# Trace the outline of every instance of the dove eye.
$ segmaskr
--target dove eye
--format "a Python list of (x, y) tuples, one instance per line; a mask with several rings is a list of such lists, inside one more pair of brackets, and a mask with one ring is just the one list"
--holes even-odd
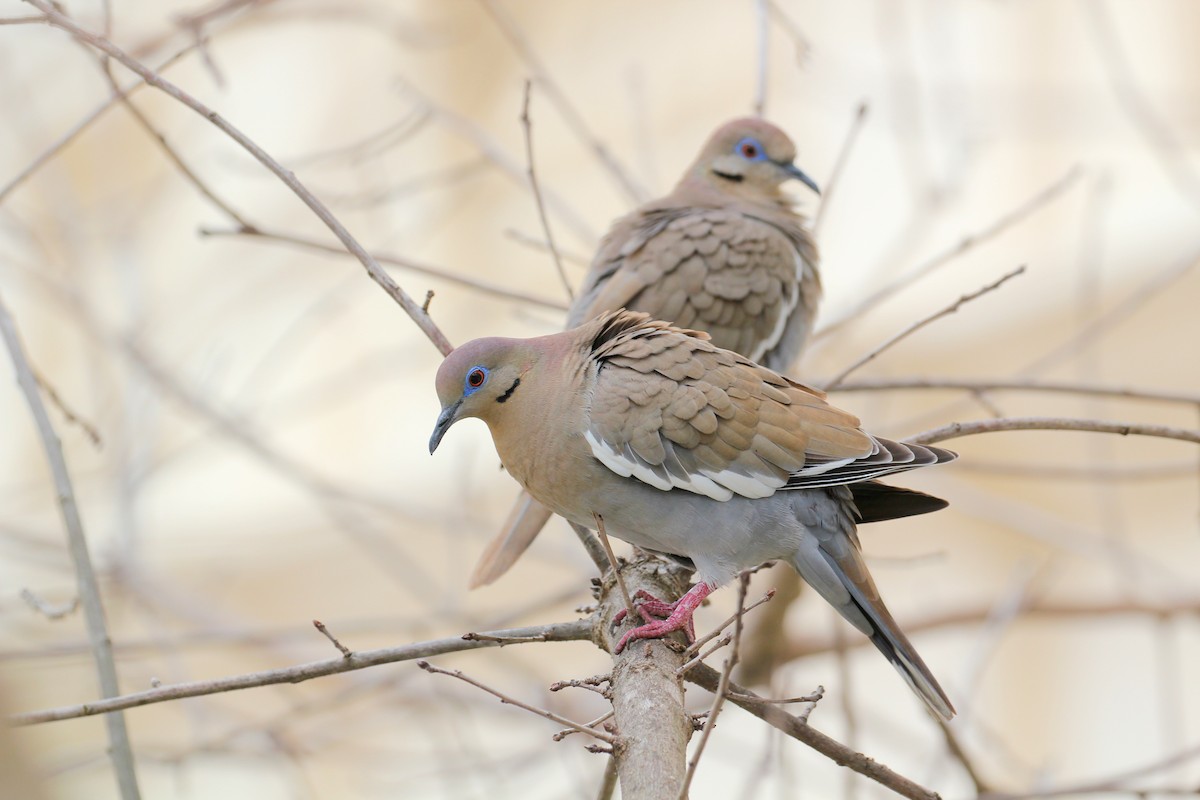
[(487, 370), (479, 365), (471, 369), (467, 374), (465, 382), (466, 384), (466, 392), (469, 393), (481, 387), (485, 382), (488, 376)]
[(735, 147), (735, 152), (749, 160), (760, 160), (765, 157), (761, 144), (756, 140), (750, 137), (746, 137), (739, 141)]

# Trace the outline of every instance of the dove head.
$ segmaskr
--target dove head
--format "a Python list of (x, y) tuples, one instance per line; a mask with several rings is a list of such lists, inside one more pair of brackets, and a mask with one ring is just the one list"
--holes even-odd
[(431, 454), (435, 451), (446, 431), (459, 419), (475, 417), (488, 421), (501, 412), (507, 402), (520, 391), (521, 379), (536, 361), (536, 353), (527, 340), (490, 337), (471, 341), (452, 351), (439, 368), (436, 378), (436, 390), (442, 408), (429, 444)]
[(796, 156), (795, 146), (784, 132), (770, 123), (758, 118), (741, 118), (725, 123), (712, 134), (688, 174), (688, 178), (701, 180), (722, 190), (747, 199), (780, 201), (784, 198), (779, 189), (780, 185), (790, 179), (799, 180), (819, 194), (818, 185), (793, 163)]

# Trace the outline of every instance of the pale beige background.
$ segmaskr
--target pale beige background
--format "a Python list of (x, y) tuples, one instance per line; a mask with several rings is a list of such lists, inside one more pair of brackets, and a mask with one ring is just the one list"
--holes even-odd
[[(437, 352), (353, 260), (260, 240), (196, 235), (231, 223), (176, 172), (142, 129), (115, 108), (0, 204), (0, 291), (40, 372), (104, 440), (98, 448), (55, 410), (107, 604), (124, 691), (328, 658), (335, 652), (308, 624), (316, 616), (358, 649), (509, 625), (568, 619), (588, 598), (589, 562), (558, 522), (504, 581), (468, 595), (465, 576), (513, 496), (481, 424), (462, 424), (429, 459)], [(1163, 276), (1200, 258), (1200, 7), (1178, 2), (780, 2), (768, 30), (766, 113), (798, 142), (800, 166), (825, 185), (860, 101), (871, 110), (821, 227), (827, 322), (841, 318), (861, 296), (990, 226), (1075, 167), (1082, 172), (1054, 201), (823, 340), (797, 373), (819, 382), (908, 324), (1026, 263), (1028, 273), (888, 351), (859, 375), (1012, 378)], [(904, 481), (952, 500), (948, 512), (863, 532), (874, 572), (902, 625), (962, 609), (994, 609), (1002, 623), (938, 627), (913, 638), (963, 713), (954, 725), (986, 778), (1000, 790), (1066, 786), (1154, 763), (1200, 742), (1200, 635), (1195, 616), (1098, 615), (1008, 620), (1004, 608), (1028, 591), (1073, 605), (1200, 604), (1196, 448), (1180, 442), (1066, 433), (1010, 433), (960, 441), (961, 462)], [(367, 246), (564, 303), (550, 259), (507, 234), (542, 235), (523, 177), (522, 81), (532, 73), (480, 4), (461, 2), (277, 2), (246, 8), (212, 25), (207, 64), (195, 54), (167, 73), (294, 170)], [(144, 795), (155, 798), (592, 798), (603, 764), (576, 739), (552, 743), (553, 725), (403, 663), (319, 681), (155, 706), (128, 712)], [(651, 196), (665, 191), (715, 124), (752, 110), (761, 47), (753, 1), (556, 3), (498, 2), (590, 130)], [(23, 587), (56, 605), (76, 591), (43, 455), (21, 395), (7, 378), (0, 387), (0, 675), (6, 708), (25, 711), (98, 696), (80, 615), (50, 623), (18, 599)], [(829, 689), (812, 722), (949, 798), (974, 795), (935, 729), (882, 658), (865, 649), (852, 652), (849, 688), (831, 656), (798, 660), (775, 677), (774, 692)], [(108, 97), (93, 57), (58, 30), (24, 24), (0, 29), (0, 186)], [(1192, 270), (1056, 359), (1039, 377), (1200, 393), (1200, 275)], [(701, 765), (694, 798), (884, 796), (884, 792), (730, 708)], [(897, 436), (988, 414), (1085, 416), (1197, 427), (1196, 406), (997, 392), (976, 403), (960, 392), (837, 393), (876, 432)], [(135, 101), (219, 196), (261, 227), (324, 241), (333, 239), (292, 195), (219, 132), (169, 98), (143, 91)], [(537, 166), (562, 250), (587, 256), (610, 219), (634, 204), (539, 86), (532, 101)], [(438, 659), (580, 721), (599, 715), (593, 695), (547, 692), (550, 681), (602, 672), (608, 659), (588, 644), (515, 647)], [(54, 798), (115, 797), (101, 721), (89, 718), (19, 731), (16, 742)], [(399, 269), (392, 274), (417, 299), (433, 288), (432, 314), (454, 343), (485, 334), (534, 335), (557, 329), (562, 314)], [(113, 40), (153, 65), (188, 43), (174, 16), (203, 9), (190, 3), (112, 0)], [(795, 636), (828, 637), (831, 614), (807, 594), (788, 617)], [(1196, 758), (1133, 781), (1139, 787), (1196, 787)], [(93, 31), (104, 27), (99, 2), (69, 2), (70, 12)], [(1117, 481), (1021, 472), (1046, 468), (1120, 471)], [(734, 593), (722, 591), (699, 617), (711, 624), (729, 612)], [(0, 17), (27, 15), (29, 5), (4, 0)], [(818, 199), (796, 192), (810, 214)]]

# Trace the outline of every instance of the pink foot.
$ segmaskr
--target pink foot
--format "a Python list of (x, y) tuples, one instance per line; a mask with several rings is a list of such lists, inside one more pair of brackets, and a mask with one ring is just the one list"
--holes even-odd
[[(695, 640), (693, 614), (712, 590), (707, 583), (701, 582), (696, 585), (675, 603), (666, 603), (640, 589), (634, 597), (645, 600), (636, 608), (647, 623), (625, 633), (615, 648), (615, 653), (621, 653), (630, 641), (636, 639), (659, 638), (678, 630), (684, 630), (690, 642)], [(626, 613), (623, 609), (614, 618), (614, 625), (625, 618)], [(655, 619), (655, 617), (665, 617), (665, 619)]]

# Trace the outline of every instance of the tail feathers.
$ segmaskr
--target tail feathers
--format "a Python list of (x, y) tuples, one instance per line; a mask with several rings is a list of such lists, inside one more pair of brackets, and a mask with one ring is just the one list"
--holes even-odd
[[(945, 721), (952, 719), (956, 713), (950, 701), (928, 668), (904, 635), (895, 627), (889, 632), (878, 626), (870, 638), (872, 642), (894, 667), (913, 690), (939, 718)], [(861, 609), (870, 618), (874, 617), (867, 609)]]
[(858, 515), (858, 523), (863, 524), (934, 512), (944, 508), (949, 504), (945, 500), (915, 490), (894, 486), (876, 481), (868, 481), (849, 485)]
[(469, 588), (473, 589), (492, 583), (504, 574), (526, 550), (552, 516), (552, 512), (527, 493), (522, 492), (497, 536), (490, 541), (477, 563), (468, 581)]
[(819, 546), (800, 549), (791, 561), (803, 578), (853, 625), (865, 634), (896, 669), (919, 697), (943, 720), (950, 720), (957, 713), (939, 684), (899, 627), (884, 604), (860, 554), (848, 536), (843, 534), (825, 540)]

